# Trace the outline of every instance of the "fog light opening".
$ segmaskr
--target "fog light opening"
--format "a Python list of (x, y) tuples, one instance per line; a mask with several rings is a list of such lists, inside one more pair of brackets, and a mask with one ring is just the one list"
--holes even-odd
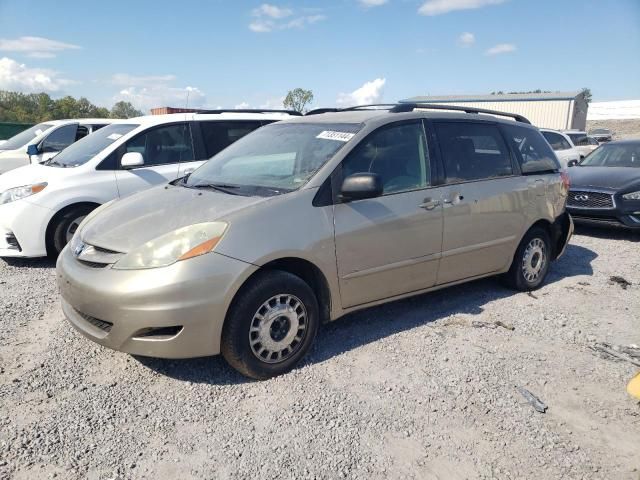
[(170, 326), (166, 327), (150, 327), (139, 330), (134, 336), (133, 338), (142, 339), (166, 340), (176, 336), (183, 330), (183, 326)]
[(22, 249), (17, 239), (13, 233), (6, 233), (5, 236), (5, 240), (7, 244), (9, 249), (12, 249), (17, 250), (21, 253)]

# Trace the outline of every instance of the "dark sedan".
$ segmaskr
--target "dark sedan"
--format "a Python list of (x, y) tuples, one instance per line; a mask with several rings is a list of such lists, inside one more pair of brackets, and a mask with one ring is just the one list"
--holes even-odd
[(635, 229), (640, 229), (640, 140), (627, 140), (607, 143), (600, 146), (579, 163), (568, 169), (571, 184), (567, 202), (567, 208), (576, 223), (586, 223), (594, 225), (611, 226)]

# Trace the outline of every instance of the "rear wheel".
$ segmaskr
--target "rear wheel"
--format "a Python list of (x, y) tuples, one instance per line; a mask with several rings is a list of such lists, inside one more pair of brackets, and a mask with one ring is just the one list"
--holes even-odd
[(551, 244), (549, 234), (545, 229), (538, 227), (534, 227), (526, 234), (518, 247), (511, 266), (505, 277), (506, 283), (512, 288), (522, 291), (529, 291), (537, 289), (542, 285), (547, 274), (551, 257)]
[(56, 220), (53, 226), (50, 242), (51, 252), (55, 256), (59, 255), (62, 250), (71, 239), (77, 230), (80, 224), (84, 219), (95, 207), (85, 205), (72, 208), (66, 212)]
[(319, 323), (319, 314), (317, 300), (309, 285), (297, 276), (284, 271), (266, 271), (258, 274), (241, 290), (229, 311), (222, 332), (221, 352), (226, 361), (235, 369), (247, 377), (258, 379), (265, 379), (285, 373), (294, 367), (308, 351), (316, 335)]

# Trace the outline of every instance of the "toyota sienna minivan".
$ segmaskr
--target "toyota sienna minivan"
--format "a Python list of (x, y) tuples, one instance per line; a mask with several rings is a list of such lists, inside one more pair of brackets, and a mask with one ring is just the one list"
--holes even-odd
[(97, 208), (86, 218), (58, 259), (57, 272), (63, 309), (70, 323), (86, 337), (104, 346), (137, 355), (171, 358), (207, 356), (221, 353), (230, 365), (249, 378), (265, 379), (290, 370), (308, 352), (320, 324), (362, 308), (500, 273), (514, 289), (526, 291), (541, 287), (552, 261), (561, 255), (573, 232), (573, 222), (565, 210), (568, 183), (552, 150), (537, 129), (521, 116), (474, 109), (472, 113), (444, 112), (463, 108), (408, 104), (384, 108), (328, 109), (268, 125), (238, 140), (188, 176)]

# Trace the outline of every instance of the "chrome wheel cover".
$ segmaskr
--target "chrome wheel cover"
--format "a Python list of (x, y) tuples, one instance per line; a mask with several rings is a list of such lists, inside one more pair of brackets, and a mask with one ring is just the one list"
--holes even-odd
[(547, 263), (547, 257), (546, 246), (543, 240), (539, 238), (534, 238), (528, 244), (524, 252), (522, 263), (522, 272), (525, 279), (530, 283), (536, 282), (540, 277)]
[(66, 236), (66, 242), (69, 243), (73, 237), (79, 226), (82, 222), (85, 219), (86, 215), (85, 216), (81, 216), (75, 219), (71, 222), (67, 228), (65, 238)]
[(300, 299), (293, 295), (287, 294), (279, 294), (272, 297), (261, 305), (254, 315), (249, 330), (249, 344), (254, 355), (263, 362), (273, 364), (285, 361), (298, 351), (306, 334), (308, 325), (306, 308)]

